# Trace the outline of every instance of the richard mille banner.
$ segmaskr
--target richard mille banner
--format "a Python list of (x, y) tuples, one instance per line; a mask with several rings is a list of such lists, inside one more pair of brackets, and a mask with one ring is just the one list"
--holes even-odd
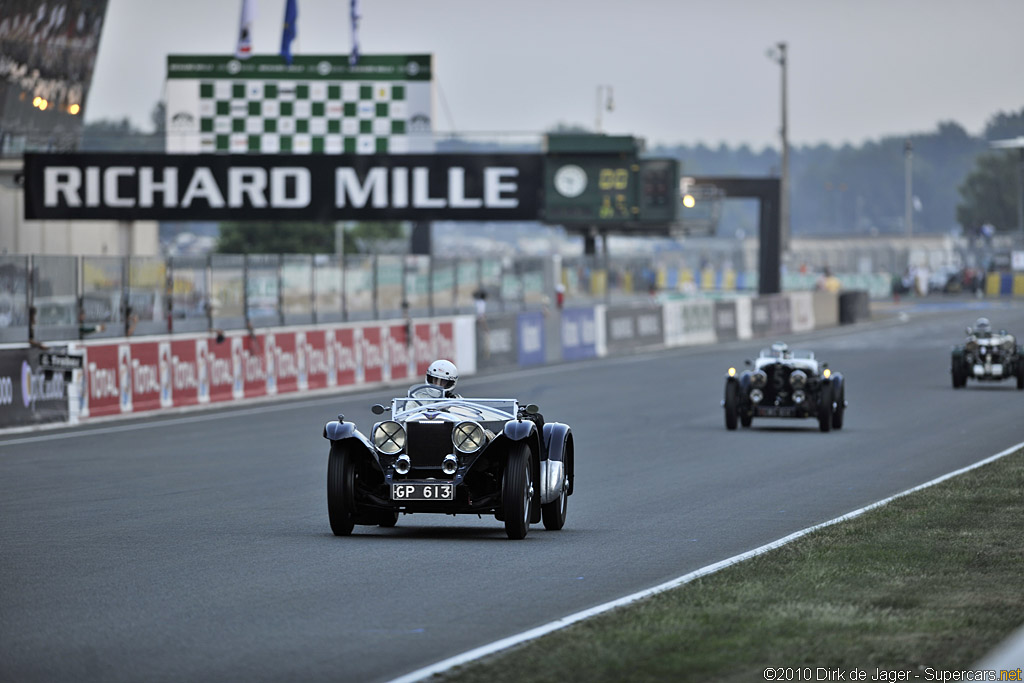
[(178, 220), (528, 220), (538, 217), (542, 155), (245, 155), (83, 154), (25, 154), (25, 219)]

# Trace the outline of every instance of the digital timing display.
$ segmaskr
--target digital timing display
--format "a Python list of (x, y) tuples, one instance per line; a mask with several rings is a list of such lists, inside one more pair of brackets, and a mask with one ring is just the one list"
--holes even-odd
[(598, 225), (645, 224), (667, 224), (675, 221), (679, 212), (678, 177), (678, 162), (671, 159), (640, 159), (613, 154), (581, 154), (577, 155), (552, 155), (545, 159), (545, 206), (544, 220), (549, 223)]

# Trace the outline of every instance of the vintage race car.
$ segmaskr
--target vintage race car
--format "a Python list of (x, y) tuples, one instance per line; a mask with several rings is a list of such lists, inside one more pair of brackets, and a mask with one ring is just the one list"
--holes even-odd
[[(492, 515), (504, 524), (509, 539), (524, 539), (531, 523), (542, 522), (547, 530), (560, 530), (565, 524), (568, 498), (574, 491), (574, 443), (570, 428), (566, 424), (544, 421), (535, 405), (522, 406), (514, 399), (445, 398), (441, 388), (425, 383), (411, 388), (406, 397), (392, 399), (389, 418), (375, 423), (367, 437), (341, 415), (326, 424), (322, 435), (330, 441), (327, 489), (328, 514), (332, 531), (339, 536), (351, 535), (355, 524), (394, 527), (400, 513), (422, 513)], [(388, 408), (375, 404), (372, 412), (382, 416)]]
[(725, 395), (722, 402), (725, 412), (725, 425), (728, 430), (735, 430), (738, 423), (749, 428), (754, 417), (817, 418), (821, 432), (843, 428), (845, 409), (847, 405), (845, 398), (845, 383), (842, 374), (830, 370), (827, 364), (817, 360), (812, 351), (792, 350), (784, 343), (775, 343), (770, 348), (761, 350), (757, 359), (745, 363), (752, 368), (738, 373), (735, 367), (729, 367), (725, 381)]
[(1000, 381), (1016, 377), (1016, 385), (1018, 390), (1024, 389), (1024, 347), (1017, 343), (1015, 336), (1003, 330), (996, 332), (992, 331), (987, 319), (982, 318), (977, 321), (975, 327), (966, 327), (967, 339), (964, 344), (955, 346), (952, 351), (951, 366), (952, 384), (954, 389), (965, 387), (968, 379), (983, 381)]

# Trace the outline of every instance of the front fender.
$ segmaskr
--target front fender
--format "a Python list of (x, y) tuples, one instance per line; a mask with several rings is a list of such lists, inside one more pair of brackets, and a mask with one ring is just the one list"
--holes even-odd
[(568, 481), (568, 494), (571, 495), (574, 477), (574, 454), (573, 442), (570, 428), (566, 425), (561, 423), (546, 423), (543, 428), (544, 444), (547, 457), (541, 461), (541, 502), (547, 504), (557, 499), (567, 479)]
[(510, 420), (504, 425), (503, 432), (504, 436), (513, 441), (521, 441), (530, 437), (536, 430), (536, 424), (531, 420)]
[(379, 459), (375, 450), (372, 444), (366, 436), (356, 429), (355, 424), (350, 422), (331, 421), (325, 424), (323, 435), (325, 439), (329, 440), (333, 443), (349, 439), (354, 440), (364, 446), (372, 460), (376, 463), (378, 468), (380, 468)]
[(358, 433), (354, 423), (348, 422), (341, 422), (333, 420), (326, 423), (324, 428), (323, 435), (327, 440), (335, 441), (352, 437)]

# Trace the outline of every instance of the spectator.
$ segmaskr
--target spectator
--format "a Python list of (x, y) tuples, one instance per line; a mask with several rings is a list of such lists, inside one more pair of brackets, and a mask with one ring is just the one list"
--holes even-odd
[(841, 283), (837, 277), (832, 273), (829, 267), (825, 267), (822, 274), (822, 277), (819, 282), (819, 289), (832, 293), (838, 293), (841, 289)]
[(486, 314), (486, 293), (481, 287), (475, 291), (473, 295), (475, 302), (475, 311), (478, 322), (485, 322)]

